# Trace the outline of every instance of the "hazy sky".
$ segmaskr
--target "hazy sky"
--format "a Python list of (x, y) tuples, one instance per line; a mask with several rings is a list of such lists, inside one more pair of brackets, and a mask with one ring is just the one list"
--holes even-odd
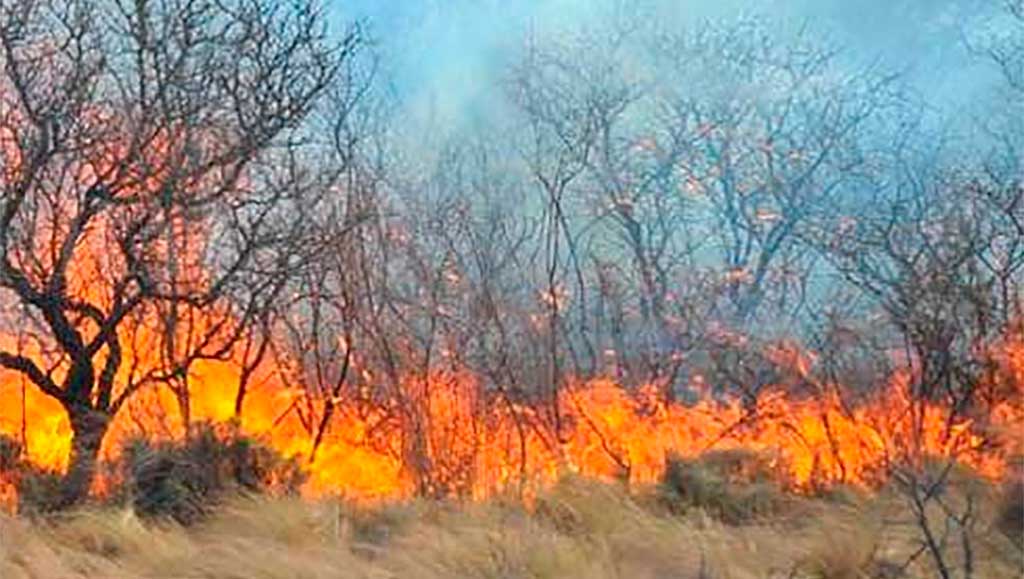
[(985, 77), (983, 69), (969, 64), (961, 42), (961, 31), (978, 25), (1001, 0), (640, 0), (634, 3), (623, 0), (330, 0), (335, 16), (348, 19), (359, 18), (369, 21), (403, 100), (417, 111), (433, 110), (442, 117), (472, 108), (496, 72), (496, 63), (520, 43), (526, 30), (589, 24), (607, 17), (613, 5), (628, 11), (638, 4), (654, 5), (660, 21), (685, 25), (706, 18), (730, 17), (745, 14), (767, 15), (781, 24), (807, 24), (847, 49), (847, 55), (865, 61), (880, 59), (892, 68), (903, 71), (911, 85), (946, 106), (961, 104)]

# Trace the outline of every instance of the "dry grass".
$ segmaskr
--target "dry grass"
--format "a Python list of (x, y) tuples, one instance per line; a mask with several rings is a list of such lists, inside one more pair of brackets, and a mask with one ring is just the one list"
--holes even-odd
[[(897, 496), (865, 497), (850, 493), (842, 498), (792, 500), (791, 512), (731, 525), (716, 519), (699, 507), (675, 514), (651, 498), (631, 496), (620, 488), (569, 479), (539, 499), (531, 512), (507, 502), (466, 505), (419, 502), (374, 509), (361, 509), (335, 502), (306, 503), (298, 500), (240, 498), (223, 505), (212, 518), (188, 528), (171, 523), (142, 522), (132, 512), (114, 510), (82, 511), (56, 520), (0, 520), (0, 575), (3, 579), (154, 578), (502, 578), (705, 578), (804, 577), (837, 578), (894, 577), (917, 545), (913, 527), (898, 522), (901, 513)], [(994, 523), (976, 528), (976, 577), (1012, 577), (1021, 574), (1021, 553), (1010, 539), (997, 531)], [(933, 577), (936, 573), (924, 555), (904, 570), (907, 577)]]

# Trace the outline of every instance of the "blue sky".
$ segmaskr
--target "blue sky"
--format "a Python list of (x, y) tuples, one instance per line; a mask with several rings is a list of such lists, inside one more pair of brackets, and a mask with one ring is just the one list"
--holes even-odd
[[(629, 11), (639, 3), (615, 0), (327, 0), (335, 17), (367, 19), (384, 55), (390, 73), (403, 100), (416, 112), (433, 111), (443, 118), (467, 110), (486, 91), (501, 59), (512, 52), (527, 30), (586, 24), (607, 17), (612, 6)], [(862, 60), (880, 58), (891, 67), (904, 71), (912, 86), (950, 105), (967, 99), (982, 71), (967, 64), (960, 40), (961, 29), (976, 25), (985, 9), (998, 5), (995, 0), (644, 0), (662, 20), (686, 25), (705, 17), (728, 17), (746, 12), (771, 16), (781, 23), (806, 23), (847, 48), (849, 53)]]

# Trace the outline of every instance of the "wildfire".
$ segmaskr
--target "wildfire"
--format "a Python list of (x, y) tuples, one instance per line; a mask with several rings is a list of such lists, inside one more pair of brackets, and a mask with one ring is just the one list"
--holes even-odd
[[(764, 395), (754, 404), (702, 400), (694, 404), (667, 402), (652, 385), (632, 393), (609, 379), (578, 383), (563, 389), (559, 401), (563, 416), (562, 435), (553, 433), (539, 407), (522, 404), (498, 404), (468, 373), (436, 372), (426, 378), (410, 379), (404, 388), (418, 415), (414, 423), (396, 420), (394, 403), (367, 409), (343, 399), (315, 460), (307, 465), (310, 476), (304, 491), (310, 496), (338, 495), (364, 502), (405, 498), (421, 492), (481, 498), (512, 491), (528, 495), (568, 472), (604, 480), (626, 480), (639, 486), (659, 481), (670, 456), (692, 457), (713, 449), (745, 449), (769, 456), (779, 481), (797, 490), (810, 490), (840, 483), (867, 486), (882, 482), (893, 466), (929, 456), (953, 457), (991, 479), (1004, 476), (1011, 455), (1021, 451), (1015, 432), (1023, 420), (1018, 403), (1003, 403), (994, 409), (985, 427), (1003, 430), (1004, 446), (993, 446), (980, 425), (967, 418), (950, 421), (948, 411), (937, 404), (915, 402), (909, 394), (910, 373), (898, 372), (877, 397), (849, 409), (836, 393), (802, 399), (778, 390)], [(0, 383), (0, 432), (23, 441), (30, 462), (59, 472), (66, 468), (71, 431), (61, 407), (32, 388), (23, 389), (8, 373)], [(307, 457), (313, 440), (296, 413), (287, 411), (292, 394), (267, 374), (248, 398), (240, 423), (241, 432), (261, 438), (284, 455)], [(182, 435), (174, 397), (158, 389), (138, 398), (116, 419), (104, 443), (102, 458), (116, 460), (119, 446), (128, 436), (173, 437)], [(231, 421), (237, 372), (228, 361), (198, 364), (191, 379), (194, 419), (218, 422)], [(1005, 342), (997, 358), (1019, 390), (1024, 369), (1024, 343), (1018, 339)], [(12, 486), (0, 477), (0, 499), (14, 501)], [(419, 450), (419, 464), (410, 464), (410, 446)], [(797, 356), (797, 365), (807, 364), (806, 358)]]
[[(1024, 337), (1017, 335), (991, 347), (1008, 395), (984, 416), (951, 415), (948, 407), (911, 396), (912, 371), (896, 372), (874, 398), (851, 405), (842, 399), (840, 385), (821, 385), (816, 396), (798, 396), (782, 388), (770, 389), (754, 401), (702, 399), (693, 404), (666, 400), (659, 384), (630, 389), (609, 379), (569, 382), (553, 401), (531, 403), (510, 399), (502, 390), (487, 386), (468, 371), (440, 370), (407, 375), (390, 399), (333, 396), (333, 415), (319, 444), (300, 408), (313, 394), (295, 388), (270, 361), (258, 367), (240, 414), (234, 407), (241, 373), (239, 361), (202, 359), (189, 366), (177, 393), (157, 381), (128, 398), (104, 437), (100, 459), (115, 462), (125, 441), (134, 436), (163, 440), (184, 437), (186, 422), (234, 423), (241, 433), (261, 439), (283, 455), (302, 459), (310, 475), (304, 491), (310, 496), (339, 495), (358, 501), (381, 501), (426, 494), (481, 499), (508, 491), (527, 496), (569, 472), (604, 480), (624, 480), (635, 485), (653, 484), (663, 476), (670, 456), (694, 457), (711, 450), (742, 449), (768, 456), (779, 481), (800, 492), (842, 483), (868, 487), (884, 481), (891, 468), (935, 456), (951, 457), (992, 479), (1004, 476), (1011, 457), (1024, 451), (1018, 432), (1023, 420), (1021, 401), (1024, 378)], [(21, 443), (25, 461), (58, 473), (68, 470), (72, 431), (65, 408), (14, 373), (0, 371), (0, 433)], [(177, 354), (173, 347), (230, 312), (176, 311), (169, 346), (165, 312), (145, 311), (118, 329), (127, 353), (116, 380), (122, 392), (148, 371), (166, 366)], [(106, 229), (122, 226), (115, 220), (98, 222), (72, 250), (68, 291), (93, 303), (107, 305), (112, 300), (99, 272), (126, 266), (104, 250)], [(202, 228), (184, 227), (184, 215), (171, 215), (167, 243), (153, 246), (151, 260), (176, 262), (175, 278), (155, 283), (203, 285)], [(767, 351), (768, 358), (809, 380), (814, 355), (787, 344)], [(49, 356), (40, 342), (19, 343), (23, 336), (0, 334), (0, 348), (40, 360)], [(0, 456), (0, 505), (17, 502), (10, 457)], [(129, 191), (153, 192), (161, 179), (146, 160), (147, 170), (127, 180)], [(543, 306), (564, 311), (569, 298), (566, 288), (557, 285), (538, 297)], [(81, 183), (96, 181), (97, 175), (126, 170), (110, 162), (79, 167)], [(715, 327), (708, 329), (713, 342), (743, 343), (743, 337)], [(724, 274), (728, 283), (747, 283), (751, 273), (740, 267)], [(61, 231), (38, 229), (39, 255)], [(187, 154), (148, 143), (157, 159)], [(99, 331), (84, 319), (81, 330), (89, 338)], [(97, 477), (92, 492), (104, 493), (106, 481)], [(67, 367), (43, 364), (59, 377)], [(451, 271), (445, 280), (458, 286), (459, 275)], [(153, 135), (153, 142), (173, 141), (167, 135)], [(141, 148), (140, 143), (118, 144), (125, 148)], [(126, 156), (120, 151), (99, 158)], [(558, 421), (550, 420), (554, 403)], [(187, 415), (181, 400), (189, 399)], [(351, 345), (339, 337), (346, 352)]]

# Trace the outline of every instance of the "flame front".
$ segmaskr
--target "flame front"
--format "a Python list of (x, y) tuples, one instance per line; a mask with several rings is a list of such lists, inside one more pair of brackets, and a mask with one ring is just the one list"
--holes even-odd
[[(658, 482), (670, 456), (692, 457), (713, 449), (745, 449), (767, 456), (779, 482), (801, 491), (842, 483), (868, 487), (883, 482), (892, 466), (933, 456), (952, 457), (994, 480), (1005, 475), (1010, 458), (1021, 453), (1020, 385), (1024, 382), (1024, 341), (1017, 337), (1000, 343), (996, 357), (1017, 395), (978, 419), (950, 419), (949, 410), (938, 404), (916, 402), (909, 393), (910, 372), (897, 372), (877, 397), (847, 409), (837, 394), (800, 398), (779, 391), (769, 392), (753, 404), (705, 399), (692, 404), (665, 401), (651, 385), (632, 392), (608, 379), (574, 384), (562, 390), (559, 402), (563, 417), (561, 436), (554, 434), (537, 406), (501, 403), (468, 373), (434, 372), (426, 379), (410, 379), (404, 388), (407, 401), (418, 395), (416, 407), (422, 414), (415, 428), (394, 419), (392, 402), (373, 406), (341, 401), (314, 461), (306, 464), (310, 476), (304, 490), (310, 496), (339, 495), (355, 501), (372, 502), (405, 498), (424, 492), (481, 499), (510, 491), (527, 496), (569, 472), (604, 480), (625, 480), (638, 485)], [(0, 432), (24, 440), (27, 456), (34, 464), (60, 472), (66, 468), (71, 430), (60, 406), (7, 373), (0, 385)], [(293, 408), (294, 393), (275, 380), (268, 367), (257, 388), (249, 394), (239, 427), (243, 433), (261, 438), (282, 454), (307, 459), (314, 440)], [(140, 396), (117, 417), (104, 443), (103, 458), (115, 459), (120, 445), (128, 436), (180, 437), (182, 433), (173, 396), (157, 389)], [(237, 371), (231, 362), (207, 362), (194, 367), (192, 398), (194, 419), (225, 423), (232, 420)], [(403, 450), (411, 436), (420, 438), (424, 464), (414, 469)], [(0, 484), (0, 500), (13, 501), (13, 489)]]

